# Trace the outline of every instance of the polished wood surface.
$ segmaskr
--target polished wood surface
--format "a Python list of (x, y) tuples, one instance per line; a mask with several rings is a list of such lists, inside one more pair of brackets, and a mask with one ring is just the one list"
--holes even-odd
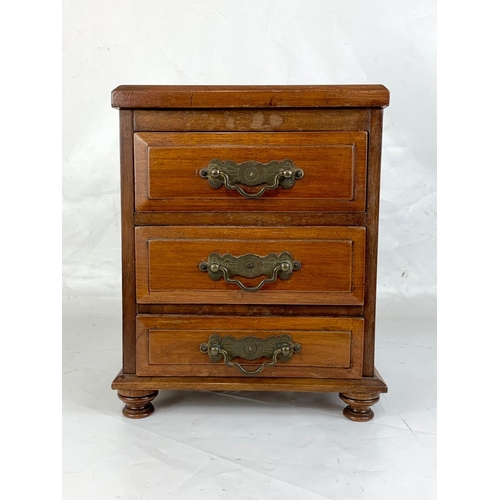
[(135, 373), (135, 326), (136, 304), (135, 291), (136, 287), (135, 274), (135, 255), (134, 222), (133, 218), (134, 210), (134, 180), (133, 157), (133, 112), (128, 110), (120, 110), (120, 162), (121, 184), (121, 217), (122, 281), (122, 343), (123, 369), (124, 373)]
[(177, 109), (165, 110), (134, 110), (134, 131), (198, 131), (211, 132), (220, 131), (224, 132), (291, 131), (356, 131), (369, 129), (370, 113), (369, 109), (321, 109), (317, 110), (307, 109), (262, 109), (206, 109), (202, 111), (198, 110)]
[(135, 212), (134, 219), (136, 225), (182, 225), (191, 225), (200, 227), (213, 226), (273, 226), (366, 226), (366, 213), (336, 213), (298, 212), (294, 213), (276, 212), (272, 213), (250, 212), (246, 213), (216, 212), (209, 213), (191, 212), (167, 213)]
[(389, 90), (382, 85), (368, 85), (329, 85), (259, 86), (188, 86), (166, 85), (122, 85), (113, 90), (111, 96), (112, 106), (118, 108), (229, 108), (267, 108), (284, 107), (301, 108), (305, 107), (324, 108), (347, 108), (386, 107), (389, 103)]
[(381, 163), (382, 119), (382, 110), (372, 110), (370, 130), (368, 189), (366, 235), (366, 274), (365, 297), (365, 339), (364, 368), (363, 372), (365, 376), (372, 376), (374, 372), (375, 342), (375, 327), (377, 280), (378, 231), (379, 221), (379, 210)]
[[(239, 339), (250, 336), (263, 339), (273, 335), (279, 336), (285, 332), (302, 345), (302, 350), (286, 363), (279, 362), (275, 367), (267, 367), (255, 377), (297, 377), (334, 378), (338, 377), (361, 378), (362, 370), (363, 318), (339, 318), (255, 317), (251, 318), (238, 316), (229, 317), (200, 316), (147, 316), (139, 315), (137, 319), (137, 375), (190, 376), (208, 377), (212, 376), (233, 377), (241, 376), (241, 372), (235, 367), (228, 367), (222, 362), (212, 364), (206, 353), (202, 353), (199, 348), (201, 343), (207, 342), (212, 333), (218, 333), (221, 337), (230, 336)], [(237, 360), (245, 369), (254, 370), (267, 359), (263, 358), (251, 361)]]
[(386, 393), (388, 389), (386, 384), (376, 369), (373, 377), (364, 377), (360, 379), (333, 378), (331, 379), (270, 377), (266, 378), (250, 377), (188, 377), (138, 376), (134, 374), (128, 374), (118, 373), (112, 383), (112, 389), (119, 390), (126, 389), (157, 390), (200, 390), (223, 391), (260, 391), (321, 392), (358, 393), (363, 394), (367, 392)]
[[(320, 227), (266, 228), (214, 227), (208, 232), (195, 227), (154, 227), (136, 227), (136, 263), (137, 301), (141, 303), (222, 304), (317, 304), (362, 305), (364, 296), (365, 227)], [(303, 266), (287, 280), (278, 279), (273, 283), (268, 283), (259, 291), (251, 293), (239, 289), (237, 285), (226, 282), (222, 279), (214, 281), (197, 267), (213, 252), (238, 256), (251, 253), (261, 256), (289, 251), (295, 260), (299, 260)], [(246, 286), (255, 286), (262, 280), (263, 276), (252, 279), (240, 278)]]
[(347, 405), (343, 411), (344, 416), (345, 416), (351, 420), (361, 422), (365, 422), (370, 420), (374, 417), (374, 413), (371, 407), (378, 402), (380, 398), (378, 392), (363, 392), (358, 391), (350, 393), (340, 393), (339, 396)]
[[(170, 212), (180, 211), (231, 212), (289, 212), (312, 211), (363, 212), (365, 207), (366, 187), (367, 132), (265, 133), (169, 133), (142, 132), (135, 134), (135, 160), (136, 210)], [(215, 189), (210, 186), (207, 180), (200, 177), (198, 172), (207, 167), (211, 159), (229, 160), (239, 163), (254, 160), (264, 164), (274, 160), (281, 161), (289, 158), (296, 166), (304, 171), (304, 177), (296, 182), (292, 188), (268, 190), (259, 199), (245, 199), (239, 192), (222, 187)], [(244, 189), (255, 193), (260, 187)]]
[(140, 390), (132, 390), (122, 389), (118, 391), (118, 396), (121, 401), (125, 403), (125, 405), (122, 411), (124, 416), (135, 419), (144, 418), (150, 415), (154, 412), (154, 408), (151, 402), (158, 394), (158, 390), (146, 390), (148, 391)]
[(350, 317), (363, 316), (363, 306), (313, 305), (299, 305), (295, 304), (285, 305), (259, 304), (147, 304), (141, 304), (137, 303), (137, 314), (188, 314), (211, 315), (227, 315), (264, 316), (333, 316), (337, 317), (346, 316)]
[[(319, 391), (338, 392), (346, 405), (344, 416), (358, 422), (373, 418), (371, 407), (388, 388), (375, 368), (375, 320), (382, 127), (382, 109), (389, 104), (389, 91), (381, 85), (322, 85), (318, 86), (120, 86), (112, 92), (112, 105), (120, 109), (120, 144), (122, 232), (123, 369), (111, 384), (125, 404), (124, 416), (141, 419), (155, 411), (151, 403), (158, 390), (198, 390)], [(214, 332), (240, 337), (266, 335), (288, 333), (305, 348), (289, 362), (266, 368), (259, 375), (245, 375), (236, 368), (210, 362), (198, 347)], [(289, 191), (280, 187), (253, 201), (223, 187), (214, 190), (198, 173), (213, 158), (238, 162), (292, 159), (306, 174)], [(212, 280), (197, 268), (214, 251), (236, 255), (289, 252), (304, 265), (287, 280), (277, 279), (254, 294), (242, 291), (236, 285)], [(240, 279), (250, 286), (261, 280)], [(251, 369), (259, 364), (258, 360), (244, 364)]]

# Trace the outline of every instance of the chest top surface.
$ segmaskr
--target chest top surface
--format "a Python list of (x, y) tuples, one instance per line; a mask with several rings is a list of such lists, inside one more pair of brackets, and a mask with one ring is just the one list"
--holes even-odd
[(384, 85), (311, 85), (267, 86), (189, 86), (167, 85), (122, 85), (113, 90), (111, 97), (113, 107), (124, 109), (142, 109), (189, 108), (193, 109), (214, 108), (272, 108), (277, 107), (312, 108), (349, 108), (364, 107), (383, 108), (389, 105), (389, 91)]

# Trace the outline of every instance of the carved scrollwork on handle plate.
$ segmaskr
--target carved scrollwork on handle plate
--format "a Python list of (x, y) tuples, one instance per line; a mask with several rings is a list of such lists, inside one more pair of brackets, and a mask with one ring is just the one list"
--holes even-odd
[[(294, 271), (300, 270), (301, 266), (301, 262), (293, 259), (291, 253), (285, 251), (278, 254), (272, 253), (263, 257), (253, 254), (246, 254), (238, 257), (228, 254), (221, 255), (215, 251), (209, 255), (207, 261), (203, 261), (199, 265), (200, 270), (207, 273), (212, 280), (216, 281), (222, 278), (227, 282), (236, 284), (243, 290), (247, 292), (255, 292), (259, 290), (267, 283), (272, 283), (279, 277), (284, 280), (289, 280)], [(245, 286), (240, 280), (233, 278), (237, 276), (248, 278), (254, 278), (262, 275), (268, 276), (262, 281), (254, 287)]]
[[(209, 162), (208, 167), (201, 170), (199, 175), (203, 178), (208, 180), (210, 186), (217, 189), (223, 185), (230, 190), (236, 190), (243, 196), (250, 199), (255, 199), (261, 197), (266, 191), (275, 189), (279, 186), (285, 189), (290, 189), (294, 185), (296, 180), (303, 178), (305, 172), (295, 166), (292, 160), (287, 160), (278, 161), (274, 160), (264, 164), (253, 160), (241, 163), (237, 163), (230, 160), (224, 161), (218, 159), (214, 159)], [(253, 187), (263, 185), (259, 191), (254, 193), (244, 190), (241, 186)]]
[[(287, 362), (291, 360), (293, 355), (301, 352), (301, 344), (294, 342), (290, 335), (284, 334), (278, 337), (275, 335), (263, 339), (251, 336), (240, 339), (236, 339), (231, 336), (227, 336), (223, 338), (218, 334), (212, 334), (209, 338), (207, 343), (200, 344), (200, 352), (208, 354), (210, 362), (218, 362), (223, 360), (226, 365), (230, 367), (236, 367), (245, 374), (258, 374), (266, 367), (275, 366), (278, 361)], [(239, 363), (231, 361), (235, 358), (240, 358), (251, 361), (262, 357), (270, 359), (271, 361), (262, 363), (256, 370), (247, 370)]]

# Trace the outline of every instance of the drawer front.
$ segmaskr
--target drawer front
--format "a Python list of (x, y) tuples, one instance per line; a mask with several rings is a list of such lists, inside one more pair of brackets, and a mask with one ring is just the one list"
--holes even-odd
[[(202, 317), (172, 316), (145, 316), (137, 316), (137, 375), (164, 376), (281, 377), (348, 378), (362, 378), (363, 318), (273, 317), (231, 317), (209, 316)], [(218, 353), (210, 358), (207, 348), (211, 353), (214, 346)], [(292, 352), (283, 350), (291, 346)]]
[[(144, 227), (136, 227), (136, 294), (138, 303), (193, 304), (291, 304), (363, 305), (364, 295), (365, 227), (323, 227), (263, 228), (222, 227), (201, 228), (197, 227)], [(213, 262), (217, 262), (218, 272), (212, 272)]]
[[(367, 133), (363, 131), (343, 132), (208, 133), (142, 132), (134, 134), (136, 210), (148, 212), (268, 212), (272, 211), (297, 212), (305, 211), (360, 212), (365, 211), (367, 148)], [(212, 174), (215, 167), (218, 172), (216, 179)]]

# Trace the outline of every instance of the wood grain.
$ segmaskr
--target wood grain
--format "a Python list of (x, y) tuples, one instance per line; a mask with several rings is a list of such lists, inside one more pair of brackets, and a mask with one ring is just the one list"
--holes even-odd
[(343, 378), (331, 379), (296, 378), (284, 378), (228, 377), (152, 377), (122, 374), (120, 371), (113, 381), (111, 387), (116, 390), (124, 389), (157, 390), (200, 390), (223, 391), (264, 391), (325, 392), (339, 392), (348, 393), (353, 391), (386, 393), (389, 389), (376, 369), (373, 377), (364, 377), (360, 379), (347, 379)]
[[(339, 392), (347, 405), (344, 414), (355, 421), (366, 421), (374, 416), (370, 407), (387, 388), (374, 366), (378, 235), (382, 125), (382, 109), (389, 104), (389, 91), (381, 85), (325, 85), (315, 86), (120, 86), (112, 92), (112, 106), (120, 108), (120, 145), (122, 229), (123, 370), (111, 384), (126, 404), (124, 413), (137, 418), (152, 413), (151, 400), (159, 389), (297, 391)], [(290, 331), (306, 348), (289, 362), (252, 376), (242, 375), (237, 369), (209, 361), (199, 350), (199, 344), (215, 331), (237, 336), (266, 336)], [(306, 173), (290, 190), (278, 189), (266, 192), (262, 198), (250, 201), (225, 188), (212, 189), (198, 172), (216, 157), (237, 162), (291, 159)], [(277, 253), (287, 250), (304, 265), (286, 281), (280, 279), (251, 294), (223, 281), (212, 281), (197, 265), (214, 251), (236, 255)], [(241, 280), (251, 287), (261, 280)], [(260, 362), (245, 362), (249, 369)]]
[(264, 304), (260, 305), (236, 304), (137, 304), (137, 310), (138, 314), (175, 314), (208, 315), (233, 315), (256, 316), (330, 316), (336, 317), (345, 316), (363, 316), (363, 306), (307, 305), (276, 305)]
[[(135, 135), (136, 210), (169, 212), (182, 211), (277, 212), (324, 211), (345, 212), (361, 212), (365, 210), (367, 132), (269, 133), (170, 133), (142, 132)], [(296, 167), (304, 170), (304, 177), (296, 182), (292, 188), (268, 190), (259, 199), (247, 199), (237, 192), (223, 187), (214, 190), (198, 173), (206, 168), (212, 159), (229, 160), (239, 163), (254, 160), (264, 164), (274, 160), (292, 159)]]
[[(136, 263), (137, 299), (138, 303), (225, 304), (313, 304), (362, 305), (364, 297), (365, 229), (360, 227), (268, 228), (212, 227), (208, 233), (195, 227), (182, 227), (144, 226), (136, 228)], [(234, 284), (211, 280), (206, 272), (200, 271), (198, 267), (213, 252), (238, 256), (250, 253), (262, 256), (289, 251), (294, 259), (302, 262), (302, 269), (294, 272), (289, 280), (278, 279), (273, 283), (268, 283), (259, 292), (251, 293), (241, 290)], [(263, 278), (259, 277), (254, 279), (240, 279), (248, 286), (256, 286)]]
[(232, 108), (319, 107), (335, 108), (366, 107), (386, 107), (389, 103), (389, 90), (382, 85), (318, 85), (308, 86), (304, 85), (284, 86), (186, 86), (164, 85), (122, 85), (112, 91), (111, 98), (112, 106), (119, 108)]
[[(359, 318), (325, 318), (255, 317), (251, 318), (236, 316), (230, 318), (213, 316), (147, 316), (139, 315), (137, 319), (137, 375), (175, 376), (217, 376), (228, 377), (241, 376), (241, 372), (236, 368), (226, 366), (223, 362), (213, 363), (199, 350), (200, 344), (206, 342), (212, 333), (239, 338), (250, 336), (261, 338), (287, 333), (292, 336), (294, 342), (299, 342), (302, 346), (301, 352), (293, 355), (292, 359), (286, 363), (279, 362), (275, 367), (268, 367), (254, 377), (312, 377), (330, 378), (335, 377), (360, 378), (362, 373), (363, 320)], [(266, 358), (253, 361), (238, 360), (246, 369), (255, 370)]]
[(122, 329), (123, 373), (135, 373), (135, 326), (136, 304), (135, 291), (136, 287), (135, 272), (135, 255), (134, 222), (133, 218), (134, 208), (133, 128), (133, 112), (126, 110), (120, 110), (120, 162), (121, 184), (121, 213), (122, 267)]
[(232, 213), (228, 212), (211, 212), (206, 213), (194, 212), (164, 213), (136, 212), (134, 218), (136, 225), (192, 225), (201, 227), (210, 226), (219, 226), (223, 225), (232, 226), (321, 226), (329, 225), (336, 226), (364, 226), (366, 222), (366, 213), (337, 213), (315, 212), (298, 212), (294, 213), (278, 212), (271, 213), (249, 212)]
[(214, 109), (194, 110), (180, 109), (162, 110), (134, 110), (134, 131), (202, 131), (206, 132), (221, 131), (229, 131), (233, 132), (242, 131), (258, 132), (265, 131), (349, 131), (369, 130), (369, 109), (363, 109), (277, 109), (267, 109)]
[(374, 372), (375, 330), (376, 297), (377, 289), (377, 267), (378, 245), (379, 208), (380, 190), (382, 121), (383, 115), (382, 110), (372, 110), (368, 164), (368, 187), (366, 241), (366, 275), (365, 298), (365, 341), (364, 368), (363, 372), (365, 376), (372, 376)]

